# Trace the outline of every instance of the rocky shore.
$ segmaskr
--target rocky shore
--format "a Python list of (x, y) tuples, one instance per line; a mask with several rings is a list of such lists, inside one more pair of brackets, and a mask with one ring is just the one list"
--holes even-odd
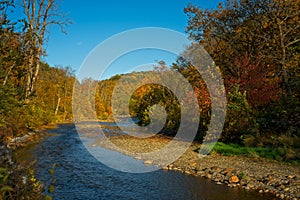
[(185, 153), (177, 160), (171, 164), (163, 166), (163, 155), (158, 158), (148, 156), (145, 153), (157, 150), (163, 147), (169, 143), (172, 139), (162, 136), (156, 136), (149, 138), (143, 139), (127, 136), (113, 136), (108, 139), (118, 147), (118, 149), (101, 140), (97, 141), (95, 145), (119, 151), (125, 154), (135, 157), (136, 159), (143, 160), (145, 165), (160, 165), (163, 170), (175, 170), (186, 174), (203, 177), (210, 179), (216, 183), (226, 185), (229, 187), (241, 187), (247, 190), (256, 190), (261, 193), (271, 193), (275, 195), (280, 199), (291, 199), (295, 200), (300, 199), (300, 168), (299, 166), (258, 157), (230, 156), (226, 156), (215, 153), (212, 153), (204, 157), (199, 157), (199, 154), (194, 151), (201, 146), (197, 143), (193, 143)]
[(22, 136), (10, 138), (8, 138), (7, 146), (9, 149), (16, 150), (27, 146), (33, 143), (37, 143), (42, 139), (48, 135), (47, 131), (46, 130), (52, 129), (57, 127), (56, 124), (48, 124), (50, 125), (46, 125), (34, 130), (30, 131)]

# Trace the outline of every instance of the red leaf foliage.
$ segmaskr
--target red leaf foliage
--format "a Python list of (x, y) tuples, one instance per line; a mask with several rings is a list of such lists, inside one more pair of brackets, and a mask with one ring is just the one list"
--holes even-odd
[(259, 107), (278, 99), (282, 95), (282, 91), (280, 87), (280, 78), (275, 76), (272, 72), (272, 67), (274, 66), (267, 65), (263, 62), (253, 61), (247, 55), (240, 58), (235, 58), (234, 63), (236, 68), (235, 72), (237, 72), (235, 76), (231, 75), (225, 77), (225, 82), (227, 90), (231, 90), (236, 83), (239, 87), (240, 91), (242, 92), (246, 91), (248, 103), (253, 107)]

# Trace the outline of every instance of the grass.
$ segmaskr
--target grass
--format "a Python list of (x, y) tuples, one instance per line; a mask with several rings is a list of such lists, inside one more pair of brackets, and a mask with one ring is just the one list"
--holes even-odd
[(243, 147), (237, 144), (225, 144), (221, 142), (217, 142), (213, 149), (213, 151), (214, 151), (221, 154), (228, 155), (244, 155), (254, 157), (260, 157), (275, 158), (275, 157), (278, 153), (275, 149), (269, 148), (255, 147)]
[[(234, 155), (241, 155), (249, 157), (262, 157), (279, 161), (284, 161), (292, 163), (299, 164), (300, 160), (288, 159), (286, 157), (286, 152), (281, 149), (276, 148), (260, 147), (247, 147), (241, 146), (237, 144), (226, 144), (221, 142), (217, 142), (214, 147), (213, 146), (212, 152), (216, 152), (223, 155), (229, 155), (227, 156)], [(195, 150), (198, 152), (199, 150), (200, 149)]]

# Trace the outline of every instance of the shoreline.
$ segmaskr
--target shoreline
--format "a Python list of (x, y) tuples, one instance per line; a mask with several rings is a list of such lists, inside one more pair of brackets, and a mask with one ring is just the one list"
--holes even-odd
[(150, 138), (142, 139), (126, 136), (113, 136), (109, 137), (110, 141), (115, 144), (118, 148), (113, 147), (100, 140), (95, 142), (95, 144), (105, 148), (120, 152), (139, 160), (143, 160), (145, 165), (157, 165), (161, 166), (163, 170), (171, 170), (180, 172), (188, 175), (192, 175), (206, 178), (211, 180), (217, 184), (224, 185), (232, 188), (239, 187), (249, 190), (256, 190), (261, 193), (269, 193), (273, 194), (280, 199), (290, 199), (295, 200), (300, 199), (300, 167), (295, 165), (259, 157), (247, 157), (239, 155), (231, 156), (225, 156), (214, 152), (202, 158), (194, 151), (201, 146), (195, 141), (180, 158), (171, 164), (164, 166), (162, 157), (156, 158), (144, 156), (140, 154), (154, 151), (160, 149), (172, 140), (159, 134)]
[[(214, 152), (202, 158), (194, 151), (202, 145), (194, 141), (186, 152), (177, 160), (171, 164), (167, 165), (163, 165), (163, 157), (156, 158), (154, 157), (141, 156), (141, 153), (151, 152), (162, 148), (170, 142), (172, 138), (162, 135), (156, 135), (150, 138), (142, 139), (124, 135), (109, 136), (109, 140), (120, 148), (114, 148), (108, 145), (104, 142), (100, 140), (95, 142), (95, 146), (99, 146), (116, 151), (120, 152), (139, 160), (143, 160), (145, 165), (159, 165), (164, 170), (171, 170), (180, 172), (186, 174), (206, 178), (220, 185), (224, 185), (232, 188), (239, 187), (248, 190), (255, 190), (261, 193), (270, 193), (281, 199), (290, 199), (295, 200), (300, 199), (300, 166), (259, 157), (247, 157), (239, 155), (231, 156), (225, 156)], [(22, 141), (16, 148), (18, 149), (33, 143), (37, 143), (48, 135), (47, 130), (54, 128), (63, 123), (55, 123), (40, 128), (30, 135), (31, 140)]]
[(24, 148), (29, 145), (33, 144), (38, 143), (44, 138), (49, 135), (47, 131), (47, 130), (51, 129), (55, 129), (60, 124), (66, 123), (68, 122), (64, 122), (60, 123), (53, 123), (46, 125), (44, 125), (34, 130), (30, 131), (27, 132), (27, 133), (20, 137), (15, 137), (10, 139), (8, 143), (6, 145), (8, 148), (14, 151), (15, 151), (21, 148)]

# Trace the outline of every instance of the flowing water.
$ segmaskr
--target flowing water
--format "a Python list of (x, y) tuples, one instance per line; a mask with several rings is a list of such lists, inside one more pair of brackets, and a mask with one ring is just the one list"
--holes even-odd
[(40, 143), (31, 147), (22, 153), (21, 158), (27, 160), (37, 159), (37, 164), (36, 177), (44, 182), (47, 187), (52, 180), (49, 171), (54, 163), (57, 163), (54, 176), (57, 180), (55, 186), (54, 199), (141, 199), (186, 199), (229, 200), (233, 199), (252, 200), (257, 200), (276, 199), (273, 197), (253, 191), (248, 191), (237, 188), (232, 189), (222, 185), (218, 185), (206, 179), (183, 174), (178, 172), (160, 170), (148, 173), (136, 174), (121, 172), (110, 168), (102, 164), (91, 155), (86, 149), (77, 133), (74, 124), (61, 124), (58, 128), (47, 131), (52, 135), (47, 137)]

